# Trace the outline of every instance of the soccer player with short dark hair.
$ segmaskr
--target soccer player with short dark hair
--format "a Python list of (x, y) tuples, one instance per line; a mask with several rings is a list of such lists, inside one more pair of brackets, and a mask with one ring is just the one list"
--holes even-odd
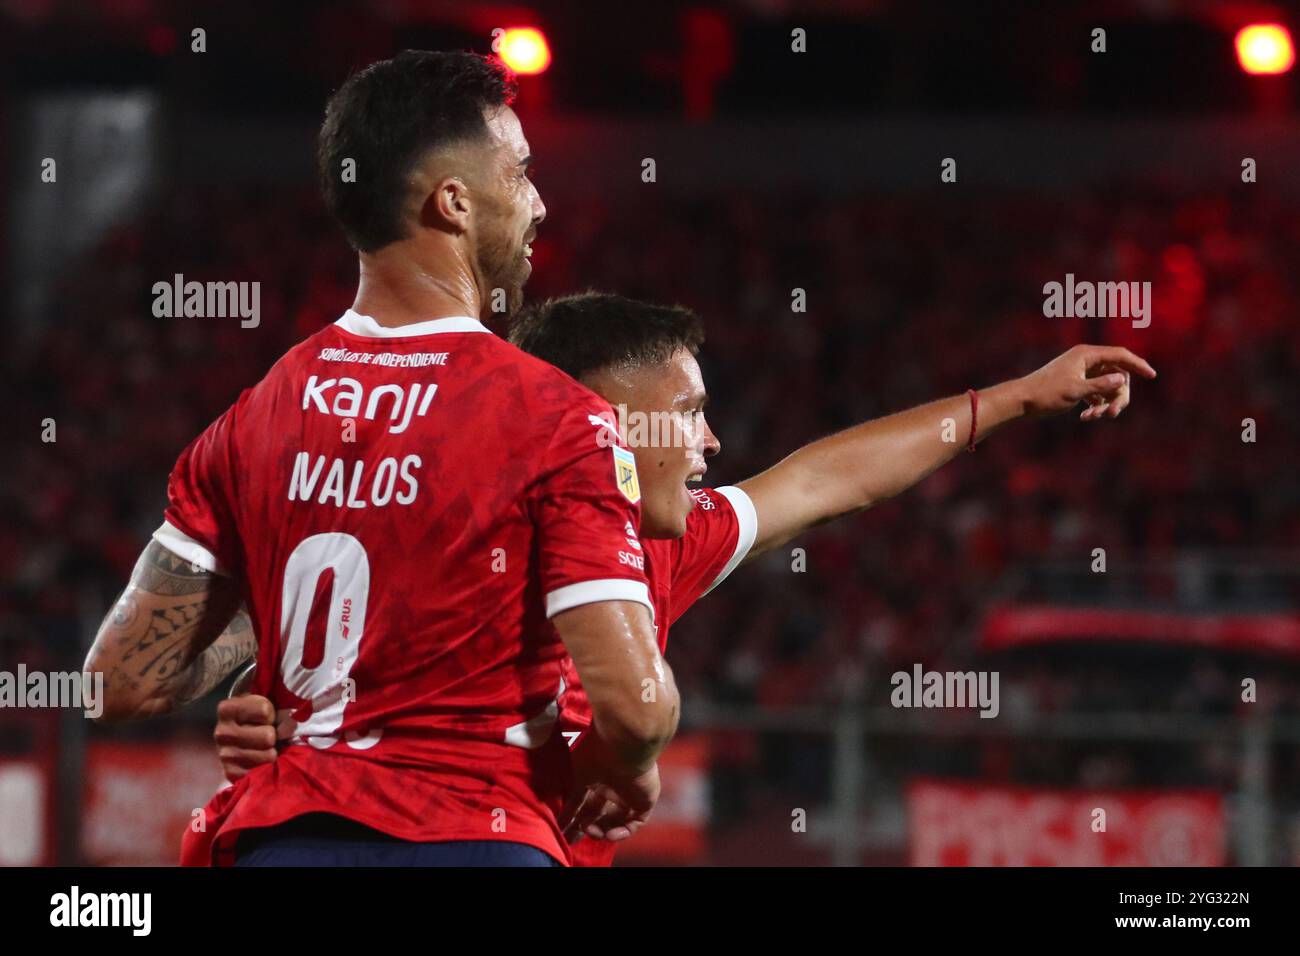
[[(648, 575), (661, 651), (673, 622), (742, 563), (829, 519), (863, 510), (908, 488), (960, 453), (1014, 419), (1065, 412), (1084, 401), (1083, 421), (1117, 417), (1130, 402), (1130, 373), (1154, 378), (1155, 372), (1143, 359), (1120, 347), (1077, 345), (1030, 375), (870, 421), (807, 445), (760, 474), (730, 487), (688, 489), (707, 472), (706, 460), (721, 448), (705, 417), (706, 391), (696, 355), (705, 336), (700, 318), (687, 309), (636, 302), (616, 295), (584, 293), (526, 308), (512, 323), (509, 340), (589, 386), (620, 412), (618, 422), (635, 454), (641, 487), (641, 534), (628, 540), (628, 558)], [(276, 759), (270, 702), (248, 695), (221, 703), (217, 733), (226, 774), (237, 779), (247, 768)], [(572, 862), (579, 865), (609, 865), (618, 842), (631, 835), (618, 825), (615, 797), (595, 780), (574, 802)], [(554, 731), (572, 742), (578, 782), (586, 780), (591, 710), (577, 675), (569, 678)], [(601, 433), (614, 440), (616, 422)]]
[[(254, 689), (296, 720), (295, 744), (278, 761), (213, 798), (196, 856), (258, 864), (550, 864), (568, 861), (562, 820), (570, 753), (552, 729), (575, 664), (600, 727), (596, 776), (616, 795), (618, 825), (634, 832), (659, 796), (656, 756), (676, 729), (679, 696), (654, 637), (653, 607), (643, 569), (622, 560), (640, 520), (634, 455), (603, 433), (610, 406), (572, 378), (490, 333), (480, 321), (498, 292), (513, 308), (530, 271), (530, 244), (546, 211), (528, 176), (529, 147), (512, 108), (513, 79), (498, 62), (471, 54), (407, 52), (353, 75), (330, 100), (319, 140), (319, 172), (327, 204), (360, 256), (360, 283), (353, 305), (337, 322), (296, 346), (183, 452), (170, 477), (166, 515), (93, 643), (84, 669), (105, 674), (105, 720), (163, 713), (212, 689), (242, 648), (257, 651)], [(243, 601), (248, 610), (214, 648)]]

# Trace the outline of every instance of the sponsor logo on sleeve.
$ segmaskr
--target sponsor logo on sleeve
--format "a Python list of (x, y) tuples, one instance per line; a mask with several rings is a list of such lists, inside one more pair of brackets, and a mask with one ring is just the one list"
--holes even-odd
[(699, 508), (706, 511), (715, 509), (716, 507), (705, 489), (690, 489), (689, 493), (695, 500)]

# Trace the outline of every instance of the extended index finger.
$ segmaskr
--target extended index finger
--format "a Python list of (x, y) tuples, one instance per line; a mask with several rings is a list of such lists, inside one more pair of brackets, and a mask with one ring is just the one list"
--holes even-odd
[(1112, 346), (1094, 346), (1089, 358), (1089, 365), (1105, 362), (1113, 364), (1127, 371), (1141, 375), (1146, 378), (1155, 378), (1157, 374), (1153, 367), (1142, 358), (1124, 347)]

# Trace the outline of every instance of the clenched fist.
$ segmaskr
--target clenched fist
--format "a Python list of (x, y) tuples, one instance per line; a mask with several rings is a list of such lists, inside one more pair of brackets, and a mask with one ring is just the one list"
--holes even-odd
[(218, 755), (226, 778), (233, 783), (257, 766), (273, 762), (276, 757), (277, 730), (275, 710), (269, 698), (248, 694), (220, 701), (217, 711), (218, 720), (213, 736), (218, 748)]

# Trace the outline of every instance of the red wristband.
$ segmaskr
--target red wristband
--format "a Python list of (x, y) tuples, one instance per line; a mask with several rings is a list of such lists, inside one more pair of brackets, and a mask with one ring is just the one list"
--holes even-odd
[(971, 425), (970, 436), (967, 448), (968, 452), (974, 452), (976, 445), (978, 402), (979, 404), (978, 391), (969, 388), (967, 393), (970, 397), (971, 405)]

